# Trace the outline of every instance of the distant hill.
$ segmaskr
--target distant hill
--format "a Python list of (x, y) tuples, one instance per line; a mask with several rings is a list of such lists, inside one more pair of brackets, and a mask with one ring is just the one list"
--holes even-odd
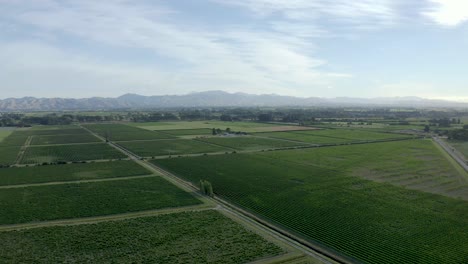
[(365, 106), (414, 107), (424, 108), (433, 107), (449, 107), (468, 108), (468, 103), (464, 103), (439, 100), (433, 100), (416, 97), (406, 97), (374, 98), (370, 99), (341, 97), (335, 98), (324, 98), (312, 97), (306, 98), (269, 94), (257, 95), (242, 93), (229, 93), (221, 91), (209, 91), (182, 95), (145, 96), (134, 94), (126, 94), (116, 98), (108, 98), (96, 97), (79, 99), (57, 98), (37, 98), (33, 97), (15, 98), (11, 98), (0, 100), (0, 111), (48, 111), (71, 110), (101, 110), (124, 109), (147, 109), (181, 107), (238, 107), (271, 106), (275, 107), (282, 106), (301, 106), (308, 107), (313, 106), (322, 107), (353, 106)]

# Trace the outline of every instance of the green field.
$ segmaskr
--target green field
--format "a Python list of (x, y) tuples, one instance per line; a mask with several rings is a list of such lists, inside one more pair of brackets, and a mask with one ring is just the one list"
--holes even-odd
[(28, 137), (29, 136), (21, 131), (15, 131), (3, 139), (4, 140), (0, 142), (0, 147), (5, 146), (23, 146), (26, 141)]
[(24, 156), (21, 161), (22, 164), (34, 164), (46, 162), (69, 161), (103, 160), (112, 159), (126, 158), (126, 156), (120, 152), (104, 143), (96, 143), (94, 144), (66, 145), (48, 146), (27, 147)]
[(173, 138), (173, 136), (167, 134), (150, 131), (143, 129), (127, 125), (119, 124), (90, 124), (84, 126), (89, 129), (103, 137), (107, 137), (111, 141), (122, 141), (141, 140), (164, 139)]
[(211, 135), (212, 133), (212, 129), (206, 128), (200, 128), (198, 129), (186, 129), (168, 130), (157, 130), (160, 132), (176, 136), (196, 135)]
[(311, 134), (302, 134), (290, 132), (270, 132), (268, 133), (256, 133), (255, 136), (273, 138), (277, 139), (281, 139), (307, 143), (312, 144), (331, 144), (348, 143), (353, 141), (349, 139), (329, 137)]
[(390, 133), (382, 133), (365, 130), (337, 129), (326, 129), (322, 130), (298, 131), (279, 132), (269, 133), (259, 133), (255, 135), (261, 136), (293, 140), (300, 141), (317, 144), (331, 144), (355, 142), (362, 142), (380, 140), (408, 138), (409, 136), (405, 135)]
[(2, 262), (17, 263), (116, 263), (244, 263), (282, 253), (281, 249), (215, 211), (203, 211), (172, 214), (92, 224), (69, 226), (60, 226), (22, 230), (10, 232), (0, 232), (0, 256)]
[(0, 170), (0, 186), (9, 185), (27, 184), (51, 182), (88, 180), (119, 177), (123, 177), (152, 174), (151, 172), (136, 163), (132, 161), (115, 161), (111, 162), (80, 163), (63, 165), (50, 166), (18, 167), (4, 168)]
[[(153, 162), (170, 170), (182, 177), (196, 183), (202, 178), (211, 182), (216, 194), (257, 214), (313, 242), (319, 243), (362, 262), (371, 263), (465, 263), (468, 255), (468, 201), (400, 187), (355, 176), (359, 170), (372, 163), (378, 166), (379, 162), (383, 162), (382, 168), (388, 173), (393, 169), (401, 174), (424, 173), (416, 169), (423, 164), (437, 163), (445, 168), (449, 161), (426, 159), (419, 156), (419, 152), (413, 153), (404, 151), (414, 148), (426, 148), (430, 141), (406, 141), (385, 143), (271, 152), (252, 154), (221, 155), (155, 160)], [(387, 165), (386, 160), (396, 158), (393, 167)], [(434, 177), (432, 172), (426, 171), (427, 177)]]
[(3, 140), (3, 139), (10, 135), (13, 131), (14, 130), (10, 130), (2, 129), (0, 127), (0, 144)]
[(349, 175), (355, 176), (379, 182), (385, 182), (412, 189), (468, 200), (468, 178), (458, 172), (434, 144), (429, 140), (408, 140), (393, 142), (331, 147), (318, 148), (313, 151), (305, 150), (299, 150), (295, 152), (271, 152), (266, 155), (276, 160), (286, 161), (303, 165), (311, 165), (334, 170), (342, 171)]
[(272, 124), (252, 122), (239, 122), (217, 121), (179, 121), (177, 122), (159, 122), (137, 123), (132, 123), (128, 125), (130, 125), (150, 130), (168, 130), (191, 129), (206, 129), (219, 128), (223, 130), (229, 128), (233, 131), (252, 132), (275, 131), (289, 130), (293, 130), (308, 129), (304, 127), (286, 125)]
[(219, 136), (217, 137), (213, 137), (201, 138), (197, 139), (197, 140), (231, 148), (239, 150), (255, 150), (268, 149), (281, 148), (303, 146), (308, 144), (302, 143), (282, 140), (263, 138), (258, 137), (242, 136)]
[(76, 125), (37, 125), (32, 127), (28, 130), (35, 130), (33, 131), (42, 130), (58, 130), (71, 129), (75, 129), (80, 128)]
[(142, 157), (147, 157), (167, 155), (191, 154), (204, 153), (217, 152), (228, 151), (228, 149), (221, 147), (208, 144), (193, 140), (187, 139), (176, 139), (174, 140), (166, 140), (144, 141), (120, 142), (118, 144)]
[(0, 146), (0, 165), (10, 165), (14, 163), (15, 163), (17, 157), (20, 150), (20, 147), (18, 146), (5, 146), (7, 147)]
[(100, 142), (101, 140), (94, 136), (88, 133), (84, 134), (68, 135), (57, 135), (37, 136), (33, 136), (31, 143), (31, 145), (41, 145), (60, 144), (81, 143), (85, 143)]
[(468, 141), (462, 141), (452, 140), (446, 141), (457, 150), (464, 155), (465, 159), (468, 160)]
[(32, 222), (57, 219), (62, 219), (97, 216), (164, 208), (200, 204), (201, 202), (188, 193), (180, 189), (158, 176), (153, 177), (88, 183), (81, 183), (2, 189), (0, 193), (0, 224), (10, 224)]
[(74, 128), (65, 128), (45, 129), (31, 129), (19, 131), (17, 131), (21, 133), (30, 136), (42, 136), (46, 135), (50, 136), (57, 135), (70, 135), (87, 134), (88, 132), (80, 127), (74, 126)]

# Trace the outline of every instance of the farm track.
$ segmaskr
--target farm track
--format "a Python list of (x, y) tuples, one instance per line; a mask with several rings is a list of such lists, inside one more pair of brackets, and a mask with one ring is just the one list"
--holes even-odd
[(0, 225), (0, 232), (7, 231), (36, 228), (54, 226), (65, 226), (86, 224), (90, 224), (108, 221), (122, 220), (135, 218), (142, 217), (154, 216), (166, 214), (186, 212), (189, 211), (194, 212), (210, 210), (213, 210), (213, 206), (205, 204), (190, 206), (184, 206), (172, 208), (159, 209), (117, 214), (89, 217), (56, 220), (36, 222), (30, 223), (16, 224), (6, 225)]
[(30, 145), (33, 138), (33, 136), (28, 136), (28, 137), (25, 142), (23, 146), (22, 146), (15, 162), (15, 165), (19, 165), (23, 158), (24, 154), (26, 150)]
[[(215, 205), (216, 209), (228, 215), (233, 219), (237, 219), (241, 223), (250, 227), (258, 232), (265, 234), (278, 240), (292, 248), (293, 248), (323, 263), (329, 264), (334, 263), (352, 263), (347, 259), (330, 252), (323, 248), (320, 248), (297, 237), (251, 214), (240, 208), (233, 205), (226, 201), (217, 197), (212, 198), (201, 195), (198, 191), (198, 187), (155, 165), (149, 162), (144, 160), (140, 157), (119, 145), (109, 141), (108, 144), (125, 154), (138, 163), (154, 172), (159, 174), (165, 179), (182, 189), (193, 194), (195, 196), (209, 205)], [(94, 135), (104, 141), (105, 139), (96, 134)], [(91, 130), (85, 129), (89, 132), (94, 134)]]
[(137, 179), (155, 177), (161, 177), (158, 175), (151, 174), (153, 175), (132, 176), (122, 177), (106, 178), (98, 179), (86, 180), (64, 181), (48, 182), (40, 183), (22, 184), (12, 185), (8, 185), (0, 186), (0, 189), (9, 189), (18, 188), (31, 187), (46, 186), (55, 185), (72, 184), (91, 183), (98, 182), (115, 181), (122, 180)]

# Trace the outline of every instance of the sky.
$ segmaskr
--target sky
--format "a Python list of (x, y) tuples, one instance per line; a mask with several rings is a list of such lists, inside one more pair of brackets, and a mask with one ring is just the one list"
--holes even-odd
[(377, 97), (414, 96), (462, 101), (468, 101), (468, 1), (464, 0), (188, 0), (105, 1), (83, 0), (0, 0), (0, 98), (32, 96), (78, 98), (97, 96), (116, 97), (126, 93), (149, 95), (182, 94), (213, 90), (259, 94), (275, 94), (305, 97)]

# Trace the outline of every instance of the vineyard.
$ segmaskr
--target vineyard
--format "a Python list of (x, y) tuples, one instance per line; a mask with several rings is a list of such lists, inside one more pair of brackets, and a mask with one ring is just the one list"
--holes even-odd
[(15, 167), (7, 168), (0, 170), (0, 186), (26, 184), (38, 183), (55, 182), (69, 181), (88, 180), (110, 178), (135, 176), (152, 174), (148, 170), (137, 164), (131, 161), (114, 161), (112, 162), (78, 163), (74, 164), (51, 166), (37, 166), (21, 168)]
[(449, 140), (448, 143), (461, 153), (463, 154), (466, 160), (468, 160), (468, 142), (453, 140)]
[(142, 140), (163, 139), (174, 138), (168, 134), (160, 133), (139, 128), (125, 125), (121, 124), (91, 124), (89, 125), (85, 125), (85, 127), (100, 135), (101, 136), (113, 141), (121, 141)]
[(290, 130), (294, 130), (309, 129), (311, 128), (288, 125), (282, 125), (262, 123), (252, 122), (233, 122), (225, 121), (208, 120), (204, 121), (194, 121), (186, 122), (182, 121), (170, 122), (158, 122), (136, 123), (130, 125), (149, 130), (174, 130), (197, 129), (212, 129), (212, 128), (224, 130), (229, 127), (231, 131), (239, 131), (252, 133), (254, 132), (277, 131)]
[(36, 263), (55, 263), (65, 259), (69, 262), (80, 263), (92, 262), (97, 263), (244, 263), (280, 254), (284, 251), (277, 246), (265, 240), (217, 212), (211, 211), (176, 213), (165, 215), (85, 225), (64, 226), (30, 229), (11, 232), (0, 232), (0, 255), (4, 261), (14, 263), (22, 263), (34, 261)]
[(11, 146), (1, 147), (0, 145), (0, 165), (9, 165), (15, 163), (17, 156), (20, 150), (20, 147), (16, 146)]
[[(318, 149), (294, 151), (269, 152), (261, 155), (245, 154), (210, 156), (157, 160), (152, 161), (172, 171), (178, 175), (195, 183), (202, 179), (210, 181), (216, 194), (257, 214), (315, 243), (321, 244), (361, 261), (368, 263), (464, 263), (468, 254), (468, 248), (464, 247), (468, 242), (467, 235), (468, 201), (402, 188), (393, 185), (367, 180), (349, 173), (356, 161), (355, 155), (347, 156), (355, 146), (347, 146), (348, 152), (335, 149), (335, 155), (339, 158), (325, 157), (326, 162), (318, 161), (312, 157), (318, 158), (325, 153), (315, 153)], [(370, 148), (379, 148), (378, 144), (368, 145), (369, 157), (379, 157)], [(326, 165), (334, 160), (337, 167), (331, 168)], [(363, 165), (368, 157), (359, 157)], [(390, 145), (395, 143), (381, 143), (379, 147)], [(355, 152), (362, 153), (363, 149), (356, 148)], [(410, 166), (405, 173), (412, 173)]]
[(212, 133), (212, 129), (206, 128), (201, 128), (199, 129), (187, 129), (167, 130), (158, 130), (158, 132), (164, 133), (176, 136), (180, 136), (197, 135), (211, 135)]
[(86, 143), (98, 142), (100, 142), (100, 140), (96, 137), (90, 134), (85, 131), (87, 133), (85, 134), (62, 135), (51, 135), (33, 136), (31, 143), (31, 145), (41, 145), (62, 144)]
[(185, 139), (176, 139), (174, 140), (167, 140), (145, 141), (138, 141), (120, 142), (118, 144), (142, 157), (146, 157), (166, 155), (191, 154), (200, 153), (220, 152), (229, 150), (222, 147), (208, 144), (201, 142), (193, 140)]
[(269, 137), (282, 139), (286, 139), (311, 143), (316, 144), (330, 144), (358, 142), (362, 142), (380, 140), (399, 139), (408, 138), (408, 136), (399, 134), (389, 133), (383, 133), (375, 132), (367, 130), (335, 129), (324, 129), (322, 130), (298, 131), (275, 132), (265, 133), (257, 133), (256, 135), (264, 137)]
[(86, 217), (164, 208), (200, 204), (201, 202), (188, 193), (171, 184), (158, 176), (153, 177), (89, 183), (79, 183), (18, 188), (2, 189), (0, 193), (0, 224), (13, 224), (47, 220)]
[(103, 143), (96, 143), (92, 144), (66, 145), (28, 147), (25, 152), (23, 159), (21, 161), (22, 164), (35, 164), (47, 162), (48, 163), (62, 161), (75, 161), (98, 160), (105, 160), (126, 158), (126, 156), (108, 145)]
[(197, 139), (197, 140), (231, 148), (239, 150), (257, 150), (268, 149), (281, 148), (302, 146), (307, 145), (303, 143), (295, 142), (273, 139), (256, 137), (244, 136), (219, 136), (217, 137), (213, 137), (201, 138)]

